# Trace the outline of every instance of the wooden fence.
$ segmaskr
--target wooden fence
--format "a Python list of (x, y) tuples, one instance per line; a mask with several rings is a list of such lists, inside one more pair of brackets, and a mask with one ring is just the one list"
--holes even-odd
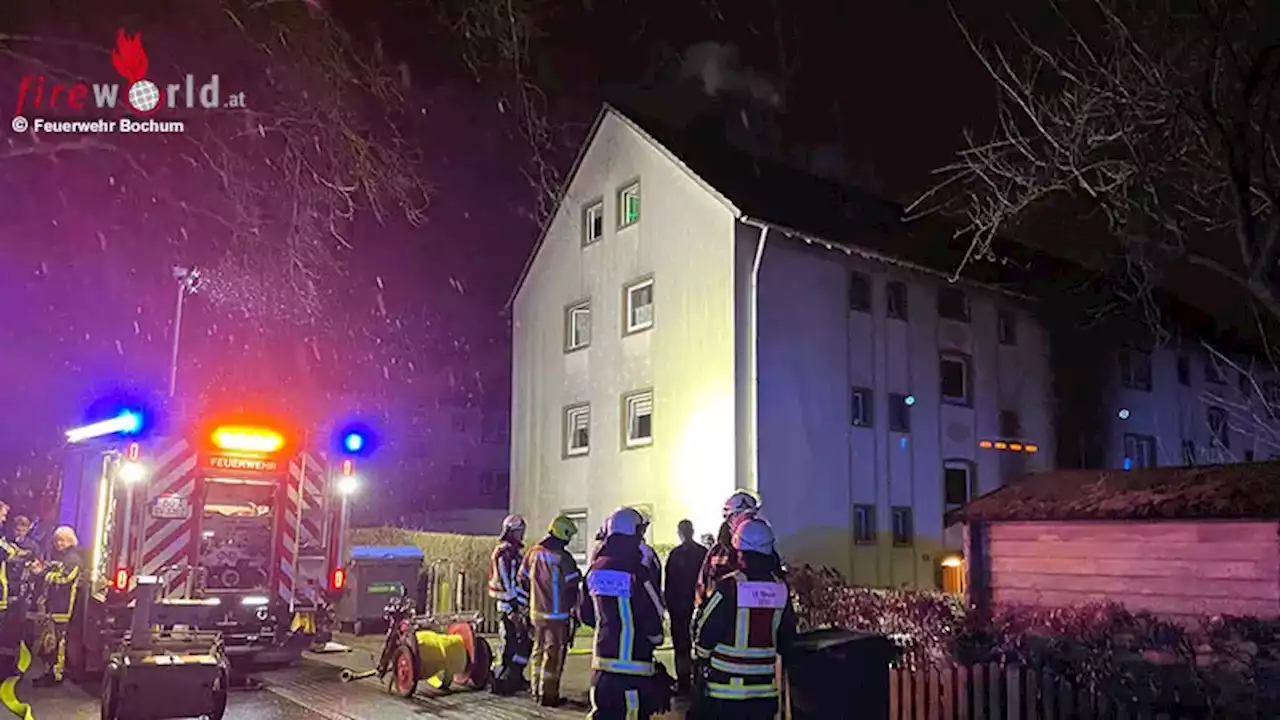
[(1116, 703), (1113, 699), (1078, 690), (1062, 679), (1047, 671), (1011, 665), (990, 664), (969, 666), (947, 666), (918, 669), (895, 668), (890, 670), (890, 720), (1184, 720), (1178, 716), (1133, 711)]

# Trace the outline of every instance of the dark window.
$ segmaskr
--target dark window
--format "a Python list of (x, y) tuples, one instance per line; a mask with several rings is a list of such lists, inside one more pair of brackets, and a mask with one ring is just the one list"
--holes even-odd
[(849, 272), (849, 289), (848, 293), (850, 310), (866, 312), (871, 311), (871, 281), (865, 274), (857, 272)]
[(1229, 440), (1230, 436), (1226, 410), (1220, 407), (1211, 407), (1207, 409), (1207, 420), (1211, 436), (1211, 440), (1224, 449), (1228, 449), (1230, 446)]
[(967, 405), (971, 402), (969, 362), (965, 356), (953, 354), (945, 354), (941, 356), (940, 365), (941, 394), (944, 402)]
[(895, 507), (891, 509), (893, 544), (900, 547), (913, 545), (913, 526), (912, 507)]
[(1126, 462), (1125, 469), (1138, 469), (1153, 468), (1157, 466), (1156, 457), (1156, 440), (1151, 436), (1127, 434), (1124, 437), (1124, 449)]
[(1245, 450), (1244, 453), (1244, 462), (1254, 462), (1255, 454), (1253, 450)]
[(960, 289), (949, 287), (939, 289), (937, 310), (939, 317), (960, 322), (970, 322), (970, 310), (967, 295)]
[(1152, 379), (1151, 356), (1148, 352), (1132, 348), (1127, 348), (1120, 351), (1118, 356), (1121, 386), (1137, 390), (1148, 391), (1152, 390)]
[(944, 498), (947, 511), (962, 506), (969, 502), (971, 494), (971, 480), (972, 476), (971, 465), (966, 461), (950, 461), (945, 464), (944, 471)]
[(910, 408), (914, 401), (912, 396), (893, 393), (889, 393), (889, 418), (890, 430), (896, 432), (910, 432)]
[(1190, 467), (1196, 465), (1197, 461), (1197, 450), (1194, 441), (1183, 441), (1182, 446), (1182, 458), (1184, 466)]
[(1180, 385), (1186, 386), (1190, 386), (1190, 359), (1188, 355), (1180, 354), (1177, 358), (1177, 378)]
[(907, 287), (903, 282), (887, 282), (886, 289), (886, 312), (888, 317), (905, 321), (908, 319), (908, 296)]
[(1216, 384), (1224, 384), (1225, 382), (1220, 368), (1218, 359), (1211, 355), (1206, 358), (1205, 369), (1205, 377), (1206, 381)]
[(873, 418), (872, 395), (870, 389), (855, 387), (851, 389), (851, 424), (856, 427), (871, 427)]
[(876, 540), (875, 518), (876, 510), (875, 505), (854, 505), (854, 528), (855, 544), (874, 544)]
[(1000, 310), (997, 315), (997, 321), (998, 339), (1000, 344), (1012, 346), (1017, 344), (1017, 326), (1016, 315), (1010, 311)]
[(1019, 415), (1016, 411), (1008, 410), (1001, 410), (999, 414), (999, 429), (1001, 437), (1008, 439), (1020, 438), (1022, 432)]

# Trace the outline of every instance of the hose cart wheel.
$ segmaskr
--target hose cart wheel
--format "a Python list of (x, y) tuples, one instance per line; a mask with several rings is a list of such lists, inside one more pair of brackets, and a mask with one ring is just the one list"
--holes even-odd
[(393, 671), (389, 683), (389, 691), (399, 697), (408, 698), (412, 697), (416, 691), (419, 680), (419, 669), (416, 654), (411, 647), (403, 645), (395, 650), (392, 667)]
[(453, 679), (453, 684), (460, 687), (478, 689), (482, 689), (488, 685), (493, 660), (492, 651), (485, 639), (477, 636), (471, 623), (463, 622), (451, 624), (446, 630), (446, 634), (458, 636), (462, 638), (470, 662), (464, 672), (456, 674)]

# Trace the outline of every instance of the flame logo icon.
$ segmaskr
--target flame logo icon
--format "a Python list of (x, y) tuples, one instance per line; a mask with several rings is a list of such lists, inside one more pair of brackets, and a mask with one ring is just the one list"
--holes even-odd
[(148, 67), (148, 59), (143, 46), (140, 32), (130, 36), (122, 28), (118, 30), (116, 47), (112, 52), (112, 63), (117, 72), (128, 81), (127, 100), (130, 107), (139, 114), (145, 115), (155, 113), (160, 107), (160, 92), (158, 86), (145, 78)]

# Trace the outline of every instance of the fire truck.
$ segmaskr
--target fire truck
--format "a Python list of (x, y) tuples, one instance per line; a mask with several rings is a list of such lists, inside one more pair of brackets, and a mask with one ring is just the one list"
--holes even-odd
[(85, 676), (98, 674), (129, 628), (139, 582), (158, 594), (151, 610), (151, 626), (219, 632), (225, 652), (234, 664), (290, 663), (312, 646), (324, 645), (331, 637), (332, 610), (345, 584), (343, 541), (348, 514), (347, 499), (357, 483), (351, 458), (331, 464), (323, 454), (291, 442), (285, 433), (267, 425), (212, 425), (167, 438), (106, 441), (72, 450), (57, 491), (61, 523), (74, 526), (81, 534), (88, 578), (68, 630), (68, 667)]

